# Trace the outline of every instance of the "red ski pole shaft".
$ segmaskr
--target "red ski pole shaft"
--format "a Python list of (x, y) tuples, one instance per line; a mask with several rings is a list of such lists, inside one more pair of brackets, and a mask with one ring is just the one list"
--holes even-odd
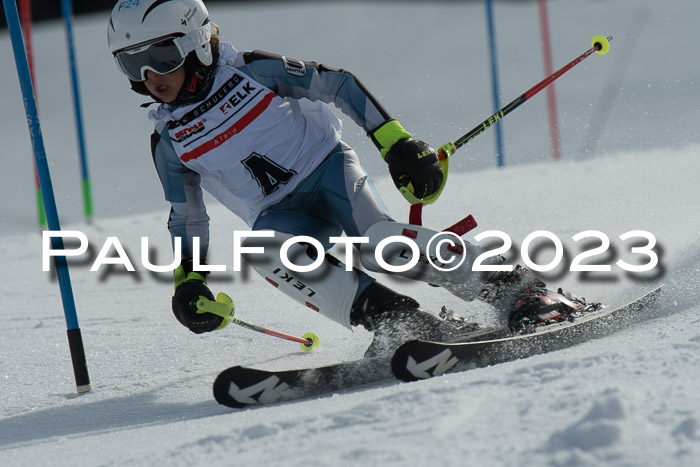
[[(482, 133), (501, 119), (538, 93), (565, 73), (595, 52), (606, 53), (609, 46), (606, 42), (612, 40), (612, 36), (605, 37), (597, 36), (593, 39), (601, 39), (593, 43), (592, 47), (541, 81), (493, 114), (486, 119), (480, 124), (462, 136), (454, 142), (454, 150), (458, 149)], [(438, 156), (441, 160), (448, 156), (448, 155), (441, 151)]]
[(241, 326), (254, 331), (287, 340), (307, 345), (309, 345), (312, 343), (309, 339), (301, 338), (278, 331), (273, 330), (257, 325), (246, 322), (237, 318), (233, 317), (231, 321)]

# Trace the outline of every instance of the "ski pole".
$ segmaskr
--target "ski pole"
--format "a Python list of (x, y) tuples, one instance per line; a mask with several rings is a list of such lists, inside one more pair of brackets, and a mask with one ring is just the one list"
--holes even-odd
[[(452, 143), (447, 143), (440, 148), (438, 156), (440, 160), (444, 159), (450, 155), (500, 120), (557, 79), (562, 75), (595, 52), (601, 55), (606, 54), (610, 49), (609, 41), (614, 38), (611, 36), (605, 37), (601, 35), (596, 35), (591, 40), (592, 47), (564, 66), (541, 81), (486, 119), (480, 124), (462, 136)], [(450, 154), (446, 154), (449, 150)]]
[(279, 338), (299, 343), (303, 352), (313, 352), (314, 348), (319, 345), (319, 338), (314, 333), (310, 332), (305, 333), (301, 338), (257, 325), (249, 323), (233, 316), (235, 307), (231, 298), (226, 294), (221, 292), (217, 294), (216, 301), (209, 300), (201, 296), (197, 303), (198, 310), (215, 314), (222, 317), (227, 321), (257, 332)]
[[(442, 161), (446, 159), (467, 143), (482, 133), (487, 129), (528, 100), (586, 58), (595, 52), (601, 55), (606, 54), (610, 49), (609, 41), (612, 40), (612, 36), (605, 37), (601, 35), (596, 35), (591, 40), (592, 47), (564, 66), (541, 81), (486, 119), (477, 126), (453, 142), (447, 142), (438, 148), (438, 159)], [(447, 174), (447, 160), (442, 164), (445, 171), (445, 178), (441, 187), (438, 191), (425, 199), (417, 202), (413, 199), (409, 212), (409, 223), (416, 225), (422, 225), (422, 205), (434, 202), (439, 196), (444, 186)]]

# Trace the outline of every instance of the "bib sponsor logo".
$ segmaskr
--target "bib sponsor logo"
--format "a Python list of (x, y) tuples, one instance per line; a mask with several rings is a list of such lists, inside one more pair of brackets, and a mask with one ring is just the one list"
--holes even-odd
[(217, 107), (224, 101), (229, 93), (245, 80), (245, 78), (238, 74), (234, 74), (230, 79), (223, 84), (220, 88), (204, 101), (188, 112), (178, 120), (169, 122), (168, 126), (171, 129), (186, 125), (196, 120), (209, 110)]
[(195, 134), (200, 132), (204, 130), (205, 128), (203, 121), (199, 121), (193, 125), (185, 128), (175, 133), (174, 136), (177, 142), (181, 142), (185, 140)]
[(231, 97), (229, 97), (227, 101), (218, 108), (226, 116), (229, 112), (237, 107), (247, 99), (256, 89), (250, 82), (246, 82), (242, 85), (240, 90), (236, 90)]
[[(267, 109), (276, 94), (269, 92), (252, 107), (248, 109), (240, 118), (227, 128), (212, 137), (200, 145), (191, 150), (179, 155), (180, 160), (184, 162), (188, 162), (199, 157), (216, 148), (238, 133), (243, 130)], [(195, 139), (185, 144), (191, 144), (197, 140)], [(232, 117), (225, 117), (228, 123)], [(250, 97), (247, 102), (251, 102), (254, 98)]]

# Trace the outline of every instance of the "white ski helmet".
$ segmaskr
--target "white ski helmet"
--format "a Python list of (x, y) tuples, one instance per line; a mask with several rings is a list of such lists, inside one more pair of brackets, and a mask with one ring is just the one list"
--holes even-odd
[(108, 26), (108, 43), (120, 69), (131, 81), (145, 81), (145, 70), (151, 70), (160, 74), (168, 73), (182, 66), (188, 54), (194, 50), (198, 60), (207, 67), (212, 64), (212, 51), (209, 43), (212, 28), (207, 8), (201, 0), (121, 0), (113, 7)]

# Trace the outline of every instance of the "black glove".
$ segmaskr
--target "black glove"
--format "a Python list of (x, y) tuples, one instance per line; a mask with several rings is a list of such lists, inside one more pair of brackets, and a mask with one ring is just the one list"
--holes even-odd
[(188, 328), (193, 332), (198, 334), (213, 331), (219, 328), (223, 321), (223, 317), (210, 313), (198, 313), (197, 302), (201, 296), (215, 302), (214, 296), (207, 286), (206, 281), (206, 272), (196, 272), (192, 271), (192, 261), (190, 260), (182, 263), (174, 272), (176, 285), (174, 294), (172, 298), (172, 309), (175, 316), (179, 322)]
[(388, 164), (391, 176), (397, 188), (406, 186), (417, 198), (422, 199), (436, 192), (441, 186), (444, 174), (436, 153), (434, 149), (422, 141), (409, 138), (398, 140), (386, 154), (385, 160)]
[(181, 324), (187, 327), (193, 332), (197, 334), (216, 330), (223, 323), (223, 318), (211, 313), (197, 313), (197, 301), (201, 295), (210, 300), (214, 301), (215, 299), (212, 293), (204, 282), (200, 280), (192, 279), (184, 282), (178, 285), (172, 298), (172, 309), (175, 316)]

